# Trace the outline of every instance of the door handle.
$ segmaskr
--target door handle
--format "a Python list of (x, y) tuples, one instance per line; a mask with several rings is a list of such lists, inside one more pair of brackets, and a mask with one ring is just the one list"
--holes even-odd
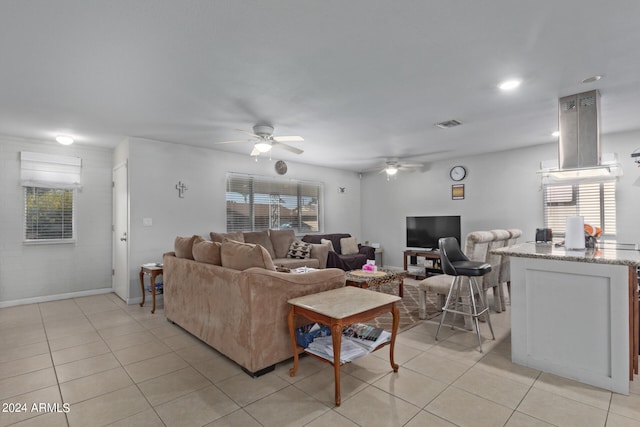
[(122, 235), (124, 236), (120, 238), (120, 241), (127, 241), (127, 236), (126, 232)]

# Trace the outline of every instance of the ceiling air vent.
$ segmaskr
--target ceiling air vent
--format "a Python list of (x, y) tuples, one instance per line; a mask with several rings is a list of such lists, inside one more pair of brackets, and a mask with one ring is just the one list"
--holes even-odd
[(462, 124), (463, 123), (457, 120), (453, 119), (451, 120), (445, 121), (438, 123), (435, 124), (435, 126), (440, 128), (442, 129), (446, 129), (458, 126)]

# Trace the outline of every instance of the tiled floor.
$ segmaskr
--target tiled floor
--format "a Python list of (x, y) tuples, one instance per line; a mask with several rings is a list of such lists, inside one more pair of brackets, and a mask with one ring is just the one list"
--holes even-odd
[(342, 406), (333, 406), (333, 375), (331, 367), (308, 357), (303, 358), (295, 378), (288, 377), (289, 362), (278, 365), (275, 371), (256, 379), (250, 378), (239, 367), (166, 320), (161, 306), (153, 316), (149, 307), (128, 306), (112, 294), (0, 309), (0, 425), (35, 426), (192, 426), (430, 426), (640, 426), (640, 381), (635, 380), (631, 396), (618, 395), (510, 363), (509, 312), (491, 316), (498, 340), (484, 342), (485, 353), (478, 353), (474, 334), (445, 328), (440, 341), (433, 340), (437, 324), (433, 321), (423, 323), (399, 335), (396, 348), (396, 360), (402, 365), (398, 373), (391, 373), (387, 349), (372, 354), (342, 368)]

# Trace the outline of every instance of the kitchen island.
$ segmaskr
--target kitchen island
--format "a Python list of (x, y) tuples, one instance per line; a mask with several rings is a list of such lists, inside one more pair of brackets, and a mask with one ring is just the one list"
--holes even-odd
[(510, 256), (511, 280), (511, 346), (513, 362), (623, 394), (629, 394), (629, 382), (638, 372), (638, 292), (637, 269), (640, 264), (640, 252), (636, 250), (609, 249), (605, 248), (570, 251), (550, 243), (524, 243), (492, 251), (497, 254)]

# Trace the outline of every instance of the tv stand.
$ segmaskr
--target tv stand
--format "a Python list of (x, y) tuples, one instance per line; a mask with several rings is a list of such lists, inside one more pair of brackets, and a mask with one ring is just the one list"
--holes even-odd
[[(404, 251), (404, 270), (408, 272), (408, 266), (411, 265), (417, 266), (417, 257), (422, 257), (433, 261), (433, 268), (424, 267), (424, 275), (413, 274), (414, 278), (417, 279), (421, 277), (425, 278), (437, 274), (442, 274), (440, 263), (440, 257), (439, 250), (435, 249), (409, 249)], [(411, 262), (408, 261), (410, 257)]]

